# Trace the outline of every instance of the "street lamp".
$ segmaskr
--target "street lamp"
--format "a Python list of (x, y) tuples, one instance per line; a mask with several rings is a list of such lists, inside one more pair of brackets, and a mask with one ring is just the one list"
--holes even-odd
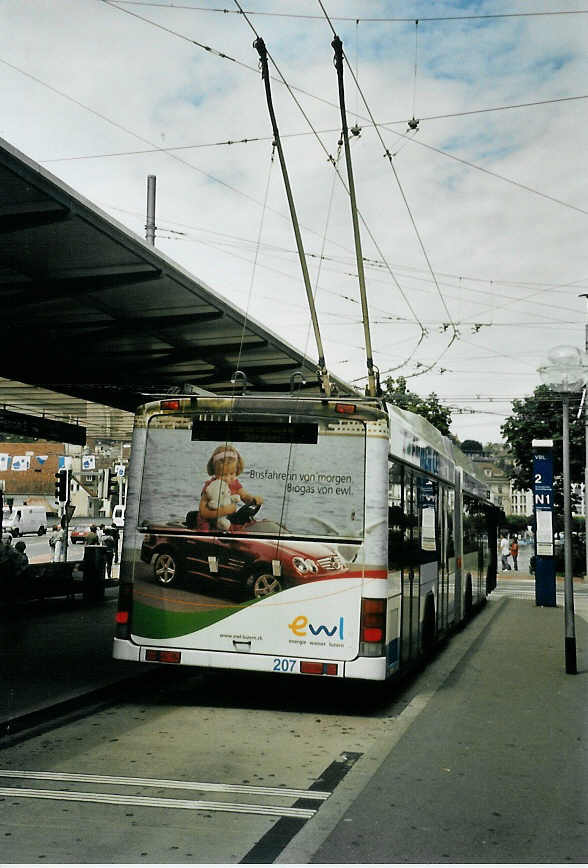
[(581, 352), (576, 347), (560, 346), (553, 349), (548, 355), (548, 364), (538, 369), (539, 373), (544, 384), (561, 395), (563, 407), (563, 477), (564, 499), (564, 552), (565, 574), (564, 594), (565, 616), (565, 671), (569, 674), (577, 674), (573, 586), (571, 532), (570, 461), (569, 452), (569, 407), (570, 395), (581, 391), (586, 381), (586, 366)]
[[(584, 409), (585, 431), (585, 457), (584, 488), (584, 504), (585, 526), (585, 544), (586, 570), (585, 575), (588, 579), (588, 403), (586, 400), (586, 395), (584, 395)], [(585, 351), (588, 359), (588, 293), (584, 293), (577, 296), (585, 298), (586, 302), (585, 346)]]

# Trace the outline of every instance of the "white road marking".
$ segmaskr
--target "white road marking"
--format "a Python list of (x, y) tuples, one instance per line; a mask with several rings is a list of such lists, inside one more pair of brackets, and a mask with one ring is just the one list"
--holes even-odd
[(225, 812), (298, 818), (307, 820), (312, 818), (316, 812), (315, 810), (274, 806), (254, 805), (245, 804), (157, 798), (150, 798), (117, 794), (108, 794), (62, 791), (54, 790), (15, 788), (0, 788), (0, 796), (16, 798), (26, 798), (95, 803), (143, 807), (150, 807)]
[(83, 774), (58, 772), (8, 770), (0, 770), (0, 777), (4, 778), (61, 781), (116, 785), (166, 788), (216, 792), (250, 794), (289, 798), (300, 798), (323, 801), (330, 797), (331, 792), (309, 790), (265, 787), (204, 782), (153, 779), (145, 778)]

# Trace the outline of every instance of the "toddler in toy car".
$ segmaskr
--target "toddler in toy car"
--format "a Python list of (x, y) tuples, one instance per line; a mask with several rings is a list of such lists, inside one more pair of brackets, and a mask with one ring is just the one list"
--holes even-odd
[(214, 450), (207, 464), (207, 471), (211, 476), (203, 486), (199, 507), (198, 525), (200, 529), (210, 529), (215, 527), (221, 530), (228, 530), (232, 524), (229, 517), (237, 511), (237, 503), (241, 501), (246, 504), (259, 505), (263, 504), (263, 497), (252, 495), (245, 490), (237, 477), (244, 470), (244, 463), (237, 449), (230, 445), (221, 445)]

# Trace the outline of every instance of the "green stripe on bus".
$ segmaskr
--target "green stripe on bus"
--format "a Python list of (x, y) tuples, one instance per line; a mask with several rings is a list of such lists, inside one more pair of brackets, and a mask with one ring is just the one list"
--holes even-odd
[(166, 639), (184, 636), (202, 629), (229, 617), (244, 608), (256, 602), (255, 600), (236, 606), (220, 608), (205, 611), (185, 612), (171, 611), (160, 608), (145, 605), (135, 600), (133, 604), (132, 623), (132, 632), (136, 635), (154, 639)]

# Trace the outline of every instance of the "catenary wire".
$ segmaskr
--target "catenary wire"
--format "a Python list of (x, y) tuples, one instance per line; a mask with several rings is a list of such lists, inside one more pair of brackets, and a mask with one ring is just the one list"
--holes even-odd
[[(588, 214), (587, 210), (578, 207), (552, 196), (540, 192), (526, 185), (508, 178), (490, 170), (472, 163), (428, 144), (419, 139), (408, 137), (408, 140), (470, 167), (514, 185), (529, 192), (540, 196), (561, 205), (572, 209), (581, 213)], [(255, 68), (243, 62), (237, 60), (224, 53), (203, 44), (176, 31), (164, 27), (156, 22), (116, 5), (115, 0), (99, 0), (97, 1), (119, 11), (130, 15), (168, 33), (191, 43), (224, 59), (230, 60), (250, 70), (257, 72)], [(299, 88), (290, 87), (282, 76), (281, 83), (285, 84), (293, 98), (293, 88), (314, 99), (318, 100), (336, 108), (332, 102), (325, 100)], [(374, 126), (381, 140), (381, 135), (377, 124), (369, 112), (373, 126)], [(407, 136), (390, 129), (389, 132), (406, 139)], [(353, 77), (353, 72), (346, 57), (345, 58)], [(249, 25), (256, 34), (255, 29), (252, 24), (248, 21)], [(301, 111), (304, 112), (298, 101), (296, 101)], [(318, 0), (319, 3), (324, 10), (321, 0)], [(387, 148), (385, 156), (390, 155)], [(329, 20), (326, 12), (324, 12), (325, 17)], [(381, 126), (387, 128), (384, 122)], [(273, 57), (272, 62), (276, 67)], [(271, 79), (273, 80), (280, 81), (280, 79)], [(357, 81), (355, 86), (359, 87)], [(412, 17), (409, 21), (414, 21)], [(335, 32), (331, 24), (331, 29)], [(316, 136), (316, 131), (312, 130)]]
[[(506, 13), (496, 13), (461, 15), (429, 16), (419, 17), (422, 22), (437, 22), (477, 20), (579, 15), (588, 14), (588, 10), (554, 10), (552, 11), (541, 11)], [(122, 5), (134, 5), (173, 9), (181, 9), (202, 12), (209, 12), (227, 14), (242, 14), (237, 10), (222, 8), (201, 7), (179, 4), (175, 2), (167, 3), (152, 2), (152, 0), (115, 0)], [(331, 16), (332, 20), (345, 21), (355, 21), (381, 23), (387, 22), (406, 23), (412, 22), (415, 18), (384, 16), (365, 16)], [(257, 10), (244, 10), (245, 14), (262, 16), (314, 20), (321, 21), (323, 16), (301, 13), (275, 12)]]
[(517, 299), (517, 301), (518, 301), (518, 300)]
[[(268, 50), (267, 54), (277, 72), (314, 135), (327, 157), (348, 195), (349, 192), (345, 183), (332, 156), (328, 151), (314, 127), (310, 119), (298, 100), (289, 84), (281, 72), (270, 52)], [(424, 329), (417, 314), (392, 270), (389, 266), (365, 219), (358, 210), (360, 218), (386, 267), (410, 310), (421, 329), (421, 340), (423, 337)], [(247, 17), (247, 15), (243, 15), (249, 26), (258, 38), (257, 32)], [(239, 6), (238, 0), (233, 1)]]
[[(195, 227), (188, 224), (178, 223), (180, 225), (200, 231), (205, 231), (211, 234), (234, 240), (230, 241), (219, 240), (216, 244), (184, 232), (178, 232), (168, 229), (173, 235), (168, 236), (170, 240), (201, 244), (228, 253), (226, 246), (241, 247), (247, 248), (256, 243), (253, 240), (227, 234), (201, 227)], [(535, 326), (539, 328), (553, 327), (553, 315), (536, 314), (545, 318), (546, 323), (535, 322), (501, 323), (484, 323), (480, 314), (476, 321), (467, 321), (459, 324), (483, 327), (504, 327), (522, 325)], [(491, 287), (495, 284), (516, 286), (521, 285), (526, 286), (534, 284), (507, 281), (487, 280), (477, 277), (442, 274), (442, 276), (473, 281), (488, 282)], [(533, 309), (539, 307), (576, 313), (574, 308), (564, 307), (560, 304), (551, 304), (534, 301)], [(293, 256), (294, 251), (267, 243), (261, 246), (267, 248), (267, 255), (276, 255), (279, 251)], [(322, 291), (358, 305), (358, 300), (343, 293), (323, 287)], [(508, 303), (514, 304), (522, 302), (529, 297), (515, 298), (498, 293), (493, 290), (495, 297), (507, 299)], [(337, 263), (343, 261), (334, 257), (329, 257), (309, 252), (308, 257), (319, 258), (319, 262), (328, 261)], [(292, 275), (266, 264), (259, 264), (263, 268), (293, 280)], [(397, 315), (392, 315), (378, 307), (373, 307), (373, 311), (378, 311), (393, 320), (410, 322), (409, 320)], [(406, 280), (428, 283), (430, 279), (426, 277), (421, 277), (416, 274), (410, 273), (404, 276)], [(134, 212), (107, 205), (115, 210), (142, 218), (143, 214), (139, 212)], [(542, 284), (542, 293), (559, 288), (560, 284)], [(486, 291), (469, 287), (467, 293), (487, 296)], [(366, 267), (379, 268), (381, 263), (366, 259)], [(558, 321), (558, 325), (563, 326), (568, 325), (573, 326), (575, 321)], [(355, 280), (358, 276), (352, 272), (348, 273), (344, 272), (343, 274)], [(581, 280), (570, 282), (569, 286), (580, 286)], [(159, 237), (163, 238), (162, 232), (166, 231), (160, 226)], [(398, 268), (405, 268), (410, 272), (414, 270), (406, 266), (398, 266)], [(447, 298), (455, 298), (451, 294), (446, 292)], [(444, 281), (445, 287), (452, 287), (448, 282)], [(342, 272), (326, 269), (339, 275)], [(371, 281), (380, 282), (375, 277)], [(243, 257), (244, 261), (251, 261)], [(437, 325), (441, 325), (440, 321)]]
[[(39, 161), (45, 163), (62, 162), (149, 154), (217, 147), (222, 147), (240, 144), (253, 144), (272, 140), (271, 136), (259, 136), (230, 140), (184, 145), (148, 148), (131, 150), (47, 158)], [(588, 94), (500, 106), (475, 109), (461, 112), (427, 116), (421, 116), (420, 122), (445, 119), (452, 119), (479, 114), (504, 111), (588, 99)], [(291, 133), (281, 134), (282, 139), (308, 136), (313, 134), (310, 130)], [(386, 127), (398, 124), (406, 124), (406, 119), (381, 122), (381, 126)], [(338, 128), (317, 130), (319, 134), (324, 135), (339, 132)], [(364, 123), (364, 129), (370, 128), (372, 123)], [(471, 165), (476, 168), (475, 164)]]
[[(343, 50), (343, 57), (361, 97), (363, 103), (389, 159), (396, 181), (422, 252), (442, 302), (452, 325), (453, 333), (448, 345), (438, 358), (438, 362), (451, 347), (459, 335), (452, 318), (440, 288), (422, 238), (417, 226), (398, 174), (391, 158), (390, 153), (383, 140), (366, 98), (361, 89), (346, 55)], [(317, 0), (335, 37), (337, 35), (322, 0)], [(422, 371), (418, 375), (425, 374), (433, 365), (427, 369)]]

